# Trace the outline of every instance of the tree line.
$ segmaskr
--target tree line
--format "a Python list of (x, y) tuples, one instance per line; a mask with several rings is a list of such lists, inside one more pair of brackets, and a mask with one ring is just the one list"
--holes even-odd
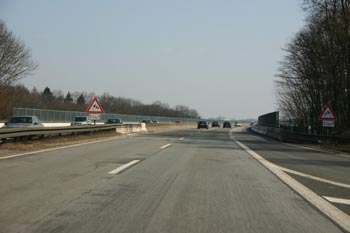
[(170, 107), (168, 104), (157, 101), (151, 104), (146, 104), (129, 98), (119, 97), (115, 97), (107, 93), (98, 96), (93, 93), (79, 92), (68, 92), (64, 95), (62, 91), (52, 91), (48, 86), (42, 91), (38, 91), (35, 87), (31, 90), (22, 85), (0, 86), (0, 119), (8, 119), (12, 114), (14, 106), (16, 107), (59, 110), (70, 111), (80, 111), (84, 112), (94, 97), (98, 98), (106, 113), (127, 114), (133, 115), (156, 116), (187, 118), (200, 118), (199, 113), (195, 110), (183, 105), (178, 105), (174, 107)]
[(276, 86), (278, 99), (277, 102), (279, 108), (282, 113), (289, 121), (302, 126), (307, 126), (311, 125), (315, 130), (320, 131), (323, 123), (318, 119), (325, 104), (330, 104), (333, 108), (337, 116), (336, 129), (337, 133), (342, 133), (350, 129), (350, 0), (303, 0), (303, 8), (306, 13), (305, 25), (292, 39), (285, 47), (285, 56), (281, 62), (277, 76)]
[[(14, 107), (61, 110), (70, 111), (85, 111), (92, 99), (97, 96), (93, 93), (79, 92), (69, 92), (64, 95), (62, 91), (52, 90), (48, 87), (41, 91), (34, 88), (30, 90), (24, 86), (16, 83), (17, 81), (30, 75), (34, 72), (38, 65), (32, 58), (31, 51), (20, 38), (16, 37), (6, 26), (4, 22), (0, 20), (0, 120), (9, 118), (12, 114)], [(107, 113), (128, 114), (134, 115), (157, 116), (187, 118), (200, 118), (199, 113), (195, 110), (183, 105), (178, 105), (172, 108), (168, 104), (157, 101), (151, 104), (146, 104), (129, 98), (119, 97), (115, 97), (105, 92), (105, 94), (98, 96), (102, 106)]]

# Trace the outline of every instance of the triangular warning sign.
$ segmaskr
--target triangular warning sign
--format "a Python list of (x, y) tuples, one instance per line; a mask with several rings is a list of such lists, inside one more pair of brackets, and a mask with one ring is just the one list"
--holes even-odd
[(320, 120), (336, 120), (336, 116), (333, 110), (329, 104), (327, 104), (323, 110), (320, 116)]
[(87, 113), (94, 114), (99, 114), (104, 113), (104, 110), (96, 97), (95, 97), (90, 104), (86, 111)]

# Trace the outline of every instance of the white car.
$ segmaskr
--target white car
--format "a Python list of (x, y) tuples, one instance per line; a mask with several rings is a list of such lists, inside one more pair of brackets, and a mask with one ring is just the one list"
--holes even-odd
[(23, 116), (15, 116), (11, 118), (9, 122), (5, 122), (5, 124), (4, 128), (18, 128), (37, 127), (44, 127), (44, 126), (37, 116), (25, 115)]
[(238, 127), (242, 127), (242, 124), (238, 122), (235, 122), (235, 125), (233, 126)]
[(76, 116), (73, 121), (72, 120), (71, 126), (80, 126), (89, 125), (93, 125), (93, 122), (90, 120), (88, 116)]

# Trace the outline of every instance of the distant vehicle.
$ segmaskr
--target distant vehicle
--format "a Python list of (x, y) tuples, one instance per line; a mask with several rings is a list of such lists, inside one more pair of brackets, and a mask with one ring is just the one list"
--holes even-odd
[(232, 128), (231, 123), (232, 122), (226, 121), (223, 123), (223, 128)]
[(156, 124), (161, 123), (157, 120), (152, 120), (152, 123), (158, 123)]
[(182, 121), (180, 120), (176, 120), (175, 123), (182, 123)]
[(88, 116), (76, 116), (73, 121), (72, 120), (71, 126), (78, 126), (89, 125), (93, 125), (93, 123), (89, 118)]
[(107, 124), (122, 124), (123, 123), (121, 119), (119, 118), (109, 118), (111, 119), (106, 119), (108, 120), (104, 123)]
[(213, 121), (212, 123), (212, 127), (219, 127), (220, 129), (220, 125), (218, 121)]
[(197, 127), (197, 129), (204, 128), (208, 129), (209, 128), (208, 123), (207, 121), (199, 121)]
[(237, 127), (241, 127), (243, 125), (241, 123), (237, 122), (235, 122), (235, 126)]
[(144, 119), (143, 121), (142, 119), (142, 123), (152, 123), (152, 120), (148, 119)]
[(5, 124), (4, 128), (17, 128), (36, 127), (44, 127), (44, 126), (37, 116), (23, 115), (25, 116), (15, 116), (11, 118), (9, 122), (5, 122)]

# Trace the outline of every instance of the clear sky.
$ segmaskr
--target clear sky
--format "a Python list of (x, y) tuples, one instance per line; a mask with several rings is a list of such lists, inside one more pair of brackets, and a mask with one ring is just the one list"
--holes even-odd
[(36, 87), (41, 90), (47, 86), (53, 90), (93, 92), (97, 94), (109, 93), (115, 96), (122, 96), (139, 100), (147, 104), (159, 100), (172, 106), (183, 104), (195, 109), (204, 117), (224, 116), (230, 118), (255, 118), (261, 114), (276, 110), (276, 101), (273, 81), (283, 54), (282, 48), (302, 26), (304, 15), (301, 9), (301, 0), (252, 0), (248, 1), (236, 0), (147, 0), (0, 0), (0, 18), (4, 20), (10, 30), (23, 39), (32, 50), (33, 57), (39, 64), (39, 68), (34, 75), (20, 81), (29, 88)]

